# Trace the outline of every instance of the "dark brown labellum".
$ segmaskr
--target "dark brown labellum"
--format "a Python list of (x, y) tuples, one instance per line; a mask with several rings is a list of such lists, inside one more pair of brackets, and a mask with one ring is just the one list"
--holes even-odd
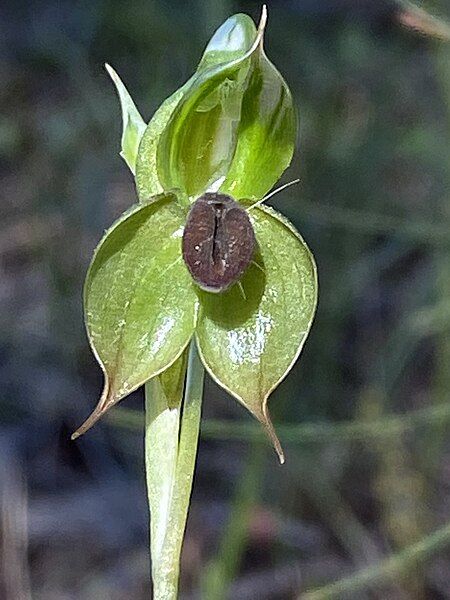
[(198, 286), (207, 291), (214, 292), (221, 292), (225, 290), (240, 278), (250, 263), (255, 249), (256, 241), (252, 225), (246, 210), (231, 197), (220, 193), (205, 193), (194, 202), (189, 212), (183, 236), (182, 244), (183, 258), (194, 280)]

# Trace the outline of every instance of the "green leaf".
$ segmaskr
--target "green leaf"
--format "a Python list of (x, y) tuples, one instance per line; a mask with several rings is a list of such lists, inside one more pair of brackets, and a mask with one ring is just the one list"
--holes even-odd
[[(165, 403), (169, 408), (178, 407), (183, 395), (188, 353), (188, 349), (186, 348), (181, 356), (168, 368), (161, 373), (158, 378), (159, 380), (160, 390), (165, 399)], [(148, 382), (151, 390), (152, 384), (156, 379), (154, 378)]]
[(168, 188), (161, 183), (157, 170), (157, 151), (159, 139), (170, 118), (186, 92), (194, 83), (199, 75), (221, 64), (229, 62), (238, 58), (247, 52), (255, 38), (256, 28), (251, 18), (247, 15), (238, 14), (227, 19), (212, 37), (205, 50), (196, 72), (186, 83), (163, 102), (150, 121), (144, 134), (139, 149), (136, 168), (136, 182), (139, 198), (144, 201)]
[(196, 75), (178, 103), (161, 135), (157, 149), (157, 172), (163, 188), (168, 189), (178, 188), (192, 198), (206, 191), (219, 188), (237, 198), (259, 199), (273, 186), (290, 162), (294, 148), (296, 133), (296, 121), (290, 92), (282, 77), (265, 55), (263, 48), (263, 37), (267, 14), (263, 11), (260, 26), (251, 46), (246, 52), (228, 62), (223, 62)]
[(123, 127), (121, 143), (121, 150), (120, 154), (129, 167), (133, 174), (135, 173), (136, 159), (140, 142), (146, 128), (146, 125), (135, 105), (130, 95), (115, 70), (109, 65), (105, 63), (105, 67), (116, 87), (120, 100), (122, 112)]
[(175, 363), (158, 376), (151, 379), (145, 386), (146, 404), (146, 463), (149, 505), (151, 514), (151, 545), (152, 569), (157, 565), (164, 543), (164, 539), (167, 528), (177, 463), (181, 405), (183, 396), (188, 353), (187, 348)]
[(264, 424), (282, 461), (283, 454), (270, 420), (267, 407), (267, 398), (287, 374), (297, 359), (310, 329), (315, 311), (317, 299), (317, 276), (313, 256), (296, 230), (286, 219), (268, 207), (260, 206), (249, 210), (259, 247), (253, 261), (240, 282), (225, 293), (218, 295), (202, 293), (197, 333), (200, 354), (207, 370), (218, 383), (241, 402), (252, 414)]
[(105, 383), (103, 392), (95, 411), (75, 435), (83, 433), (108, 409), (151, 378), (163, 371), (174, 362), (189, 342), (195, 326), (197, 298), (192, 281), (181, 256), (181, 243), (185, 214), (172, 194), (166, 194), (147, 204), (134, 207), (120, 218), (105, 235), (96, 250), (85, 282), (84, 299), (86, 326), (91, 347), (104, 372)]
[[(150, 381), (146, 386), (146, 433), (145, 437), (147, 480), (151, 510), (157, 510), (157, 514), (151, 512), (151, 528), (152, 534), (151, 545), (153, 588), (154, 599), (168, 600), (177, 598), (180, 556), (192, 487), (200, 425), (202, 399), (203, 393), (204, 369), (197, 352), (195, 343), (190, 343), (186, 380), (182, 405), (178, 407), (178, 417), (166, 421), (170, 429), (163, 429), (163, 419), (158, 426), (151, 417), (154, 413), (154, 398), (150, 392), (155, 390)], [(162, 456), (158, 450), (163, 452), (167, 451), (175, 463), (166, 461), (167, 456)], [(180, 380), (174, 400), (177, 400), (183, 388)], [(159, 488), (164, 497), (156, 497)], [(164, 379), (165, 373), (156, 379)], [(160, 437), (154, 440), (154, 434)], [(153, 523), (156, 515), (157, 523)], [(162, 392), (166, 395), (167, 388)], [(178, 424), (178, 431), (174, 428)]]

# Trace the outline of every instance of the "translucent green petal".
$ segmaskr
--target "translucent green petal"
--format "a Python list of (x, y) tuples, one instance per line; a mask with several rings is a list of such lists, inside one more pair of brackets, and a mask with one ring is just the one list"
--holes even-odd
[(310, 329), (315, 311), (318, 291), (316, 269), (313, 256), (296, 230), (286, 219), (271, 209), (261, 206), (250, 210), (259, 248), (253, 263), (244, 275), (240, 283), (224, 294), (202, 294), (197, 334), (200, 353), (205, 366), (215, 380), (233, 395), (255, 416), (265, 425), (282, 459), (282, 452), (272, 427), (267, 408), (267, 398), (287, 374), (297, 359)]
[(253, 56), (251, 73), (247, 82), (241, 109), (241, 116), (237, 133), (237, 143), (232, 162), (225, 180), (220, 189), (236, 198), (245, 198), (260, 199), (270, 190), (290, 163), (294, 152), (297, 126), (290, 90), (279, 72), (267, 58), (262, 48)]
[(178, 188), (190, 197), (195, 197), (207, 190), (221, 189), (236, 198), (260, 199), (274, 185), (291, 161), (296, 137), (296, 121), (290, 92), (282, 77), (265, 55), (263, 48), (263, 38), (266, 16), (264, 10), (261, 22), (252, 44), (244, 53), (230, 61), (221, 63), (196, 74), (183, 94), (161, 134), (157, 149), (157, 171), (162, 187), (166, 189)]
[(148, 204), (134, 207), (120, 218), (106, 234), (97, 248), (86, 279), (84, 297), (86, 327), (92, 349), (105, 374), (104, 389), (96, 410), (78, 432), (83, 433), (108, 409), (152, 377), (162, 372), (176, 360), (191, 338), (195, 325), (197, 298), (192, 282), (181, 256), (181, 239), (185, 215), (173, 195), (167, 194)]
[[(238, 14), (227, 19), (215, 33), (208, 44), (195, 74), (180, 88), (164, 101), (153, 117), (145, 130), (139, 150), (136, 169), (136, 182), (139, 198), (144, 201), (167, 188), (161, 181), (157, 171), (156, 160), (157, 148), (160, 136), (167, 124), (175, 109), (186, 92), (192, 85), (198, 75), (219, 65), (237, 59), (248, 51), (256, 36), (256, 28), (251, 18), (243, 14)], [(171, 188), (177, 187), (169, 184)]]

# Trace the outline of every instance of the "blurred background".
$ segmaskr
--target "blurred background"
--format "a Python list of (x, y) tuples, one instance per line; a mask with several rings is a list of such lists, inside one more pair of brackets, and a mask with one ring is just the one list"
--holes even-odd
[[(255, 425), (242, 407), (207, 381), (201, 441), (182, 564), (181, 599), (265, 600), (347, 598), (392, 600), (450, 599), (450, 216), (450, 49), (445, 28), (408, 4), (366, 0), (269, 0), (268, 55), (286, 76), (300, 113), (299, 147), (284, 181), (300, 177), (301, 183), (272, 199), (302, 232), (317, 259), (321, 286), (318, 316), (299, 362), (271, 399), (271, 410), (288, 459), (283, 469), (266, 442), (254, 436)], [(137, 393), (75, 444), (68, 437), (95, 405), (101, 388), (101, 373), (89, 349), (83, 327), (81, 290), (89, 258), (104, 229), (136, 199), (132, 177), (118, 154), (122, 122), (118, 99), (102, 64), (108, 60), (120, 74), (145, 119), (149, 119), (159, 103), (191, 75), (212, 32), (232, 13), (246, 11), (258, 20), (261, 2), (138, 0), (3, 0), (0, 7), (0, 445), (0, 598), (6, 600), (142, 600), (150, 597), (142, 428), (138, 412), (120, 414), (121, 408), (142, 412), (142, 393)], [(433, 14), (450, 17), (450, 2), (428, 2)]]

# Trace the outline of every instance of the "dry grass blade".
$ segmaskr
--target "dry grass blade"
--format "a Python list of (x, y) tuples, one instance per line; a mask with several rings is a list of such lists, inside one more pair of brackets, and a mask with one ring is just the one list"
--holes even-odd
[[(348, 421), (333, 423), (322, 422), (278, 425), (277, 428), (284, 442), (297, 444), (314, 443), (322, 444), (337, 441), (365, 441), (376, 438), (382, 439), (398, 436), (421, 428), (435, 426), (446, 426), (450, 421), (450, 405), (444, 403), (436, 406), (414, 411), (404, 415), (394, 415), (381, 417), (370, 422), (358, 421)], [(203, 422), (202, 426), (201, 435), (205, 438), (249, 441), (255, 439), (265, 440), (264, 435), (259, 425), (255, 423), (214, 420), (210, 419)], [(143, 427), (143, 416), (139, 411), (121, 408), (110, 413), (106, 419), (112, 424), (130, 429), (139, 429)]]
[(406, 0), (402, 0), (398, 3), (400, 9), (397, 16), (399, 22), (405, 27), (421, 35), (446, 41), (450, 41), (450, 26), (447, 22), (440, 18), (432, 15), (424, 9)]
[(1, 597), (5, 600), (31, 600), (31, 596), (27, 554), (28, 550), (27, 525), (27, 493), (21, 467), (13, 460), (7, 460), (1, 466), (0, 479), (2, 483), (1, 500), (1, 568), (0, 587)]
[(354, 594), (372, 586), (380, 586), (390, 581), (428, 559), (432, 555), (450, 544), (450, 521), (446, 525), (411, 546), (383, 561), (378, 565), (359, 571), (354, 575), (343, 579), (317, 590), (300, 595), (298, 600), (321, 600), (342, 599), (348, 594)]

